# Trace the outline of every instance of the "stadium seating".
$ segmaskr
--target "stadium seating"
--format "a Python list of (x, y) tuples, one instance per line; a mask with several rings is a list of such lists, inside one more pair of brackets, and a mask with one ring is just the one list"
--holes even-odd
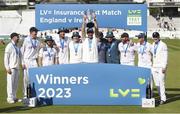
[(19, 23), (21, 19), (21, 17), (17, 11), (0, 11), (0, 34), (3, 35), (8, 35), (12, 32), (16, 30), (16, 27), (20, 26), (19, 25)]
[(21, 12), (23, 13), (18, 13), (18, 11), (14, 10), (12, 11), (0, 11), (0, 34), (3, 35), (8, 35), (13, 32), (17, 32), (25, 35), (28, 34), (29, 28), (29, 27), (34, 26), (35, 26), (35, 11), (33, 10), (26, 10)]
[(176, 30), (180, 30), (180, 17), (177, 17), (173, 18), (173, 20), (174, 24), (175, 22), (175, 26)]
[(158, 24), (156, 20), (153, 16), (149, 15), (151, 16), (148, 16), (148, 22), (147, 20), (148, 25), (147, 23), (148, 29), (149, 31), (150, 29), (150, 31), (158, 28), (157, 24)]
[[(0, 11), (0, 35), (8, 35), (13, 32), (17, 32), (22, 34), (23, 35), (28, 35), (29, 31), (29, 27), (34, 26), (35, 26), (35, 11), (33, 10), (24, 10), (21, 12), (15, 10), (13, 11)], [(152, 33), (152, 32), (156, 31), (160, 32), (161, 36), (164, 38), (174, 38), (179, 37), (180, 39), (180, 19), (179, 17), (175, 17), (170, 20), (169, 17), (162, 17), (164, 22), (168, 22), (168, 24), (173, 26), (176, 29), (174, 30), (168, 30), (163, 28), (160, 28), (158, 24), (159, 22), (153, 16), (149, 15), (148, 18), (148, 37), (151, 37)], [(130, 34), (130, 38), (131, 36), (132, 38), (140, 32), (142, 31), (134, 31), (119, 29), (116, 35), (116, 31), (115, 34), (116, 38), (119, 38), (120, 34), (122, 34), (124, 31)], [(44, 32), (45, 31), (41, 32), (44, 33)], [(104, 33), (106, 33), (105, 31)]]
[(35, 11), (33, 10), (25, 10), (27, 11), (23, 11), (22, 14), (22, 20), (19, 24), (19, 25), (16, 30), (16, 32), (26, 35), (29, 33), (29, 29), (31, 26), (35, 26)]

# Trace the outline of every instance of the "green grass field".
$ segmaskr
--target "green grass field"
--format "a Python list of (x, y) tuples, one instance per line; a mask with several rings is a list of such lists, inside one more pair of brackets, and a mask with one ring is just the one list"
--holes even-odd
[[(6, 74), (3, 63), (4, 51), (4, 47), (6, 46), (0, 46), (0, 58), (1, 56), (0, 63), (0, 112), (3, 113), (9, 112), (18, 113), (180, 113), (180, 40), (163, 40), (167, 43), (169, 52), (168, 67), (167, 75), (166, 80), (166, 89), (168, 101), (168, 103), (163, 105), (157, 106), (156, 108), (152, 108), (148, 109), (147, 108), (143, 108), (140, 106), (48, 106), (38, 107), (34, 108), (24, 107), (22, 103), (10, 104), (9, 105), (6, 101)], [(20, 76), (19, 85), (17, 96), (22, 99), (22, 76)]]

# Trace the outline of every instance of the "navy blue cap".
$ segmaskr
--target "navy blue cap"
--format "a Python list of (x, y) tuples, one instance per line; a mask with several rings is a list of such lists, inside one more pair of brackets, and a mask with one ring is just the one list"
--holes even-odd
[(94, 32), (93, 28), (88, 28), (87, 31), (87, 33), (94, 33)]
[(61, 32), (66, 32), (66, 29), (63, 27), (58, 29), (58, 34)]
[(113, 38), (114, 36), (113, 32), (112, 31), (108, 31), (106, 34), (106, 38)]
[(75, 37), (76, 37), (80, 38), (81, 36), (80, 37), (79, 32), (73, 32), (72, 38)]
[(52, 36), (46, 36), (45, 42), (49, 41), (53, 41), (53, 40)]
[(152, 35), (153, 38), (159, 38), (160, 36), (161, 35), (157, 32), (154, 32)]
[(136, 37), (141, 38), (145, 38), (146, 37), (145, 33), (141, 33), (137, 35), (136, 36)]

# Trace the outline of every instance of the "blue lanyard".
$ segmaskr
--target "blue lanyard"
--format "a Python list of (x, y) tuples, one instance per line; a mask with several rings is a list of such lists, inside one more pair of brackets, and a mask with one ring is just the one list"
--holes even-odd
[[(36, 40), (32, 40), (31, 38), (31, 43), (33, 48), (35, 49), (37, 45), (37, 41)], [(34, 41), (34, 42), (33, 43), (33, 41)]]
[(158, 45), (159, 47), (159, 41), (158, 43), (154, 45), (154, 56), (156, 56)]
[(13, 46), (15, 50), (17, 55), (19, 55), (19, 50), (16, 45), (12, 43)]
[(143, 42), (145, 43), (142, 45), (141, 44), (140, 50), (140, 54), (143, 55), (145, 50), (145, 47), (147, 42)]
[(79, 43), (75, 43), (74, 46), (75, 54), (77, 54), (79, 46)]
[(89, 49), (93, 48), (92, 47), (92, 39), (88, 39)]
[(127, 50), (129, 46), (129, 42), (126, 47), (125, 49), (123, 44), (124, 54), (125, 52), (124, 56), (126, 56)]
[(64, 39), (60, 39), (60, 45), (63, 51), (64, 47), (64, 41), (65, 43)]
[(49, 52), (48, 48), (47, 47), (47, 49), (49, 60), (51, 60), (52, 54), (51, 56), (51, 52), (53, 52), (53, 49), (51, 47)]
[(108, 49), (108, 53), (110, 54), (110, 52), (111, 52), (113, 47), (114, 47), (115, 44), (114, 41)]

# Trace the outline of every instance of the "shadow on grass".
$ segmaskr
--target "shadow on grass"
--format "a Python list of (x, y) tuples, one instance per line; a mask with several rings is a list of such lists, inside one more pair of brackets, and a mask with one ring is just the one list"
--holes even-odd
[[(166, 94), (167, 99), (165, 103), (166, 104), (180, 100), (180, 94)], [(156, 106), (159, 106), (159, 99), (156, 99)]]
[[(166, 88), (166, 91), (167, 93), (172, 91), (177, 92), (175, 91), (180, 92), (180, 88)], [(155, 87), (152, 89), (155, 91), (157, 91), (157, 88)]]
[(166, 88), (166, 91), (179, 91), (180, 93), (180, 88)]
[(0, 113), (9, 113), (13, 112), (20, 111), (30, 110), (31, 108), (23, 106), (14, 106), (12, 107), (8, 107), (1, 109), (0, 108)]
[[(167, 97), (167, 99), (166, 103), (169, 103), (174, 102), (180, 100), (180, 88), (167, 88), (166, 91), (167, 95), (166, 93)], [(23, 106), (11, 106), (13, 107), (8, 107), (1, 109), (0, 107), (0, 113), (10, 113), (18, 111), (24, 111), (34, 109), (29, 107)], [(156, 89), (154, 89), (154, 95), (153, 95), (156, 99), (156, 106), (159, 106), (159, 102), (157, 101), (159, 101), (159, 97), (158, 93)], [(37, 108), (49, 106), (51, 105), (40, 105), (34, 108)], [(175, 91), (172, 93), (170, 92)]]
[(33, 109), (43, 107), (50, 106), (52, 105), (41, 105), (34, 107), (20, 106), (7, 107), (2, 109), (0, 107), (0, 113), (12, 113), (18, 111), (27, 111)]
[(166, 103), (174, 102), (175, 101), (180, 100), (180, 93), (178, 94), (167, 94), (167, 99)]
[[(180, 100), (180, 88), (166, 88), (166, 95), (167, 99), (166, 103), (169, 103), (174, 102)], [(156, 99), (156, 106), (160, 105), (159, 104), (159, 100), (160, 100), (159, 96), (157, 92), (157, 89), (154, 89), (154, 96)], [(172, 92), (174, 93), (171, 93)]]

